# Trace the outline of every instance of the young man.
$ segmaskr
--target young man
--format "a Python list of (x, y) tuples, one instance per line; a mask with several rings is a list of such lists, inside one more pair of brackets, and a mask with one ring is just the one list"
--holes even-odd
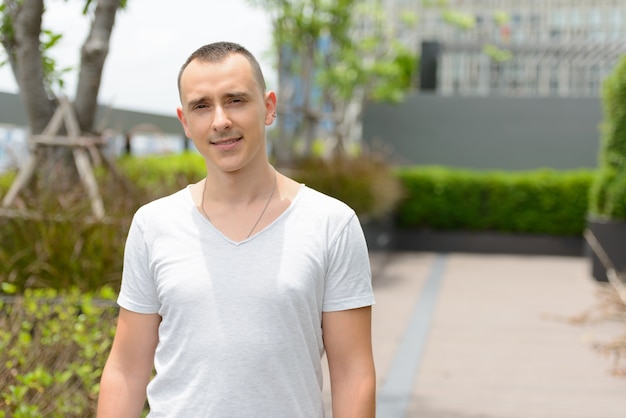
[(329, 365), (334, 418), (367, 418), (375, 415), (375, 375), (371, 343), (371, 306), (374, 302), (367, 249), (356, 214), (341, 202), (306, 187), (275, 171), (266, 154), (265, 127), (272, 124), (276, 116), (276, 94), (267, 91), (259, 64), (247, 50), (237, 44), (220, 42), (203, 46), (191, 55), (181, 69), (178, 81), (181, 105), (177, 112), (186, 133), (206, 161), (207, 178), (172, 195), (147, 204), (136, 213), (127, 239), (121, 290), (118, 301), (121, 308), (114, 343), (102, 377), (98, 411), (98, 418), (140, 417), (147, 396), (151, 417), (202, 417), (323, 418), (321, 357), (325, 351)]

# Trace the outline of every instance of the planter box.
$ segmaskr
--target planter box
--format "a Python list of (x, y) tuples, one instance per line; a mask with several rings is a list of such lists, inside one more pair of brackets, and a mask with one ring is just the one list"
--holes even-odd
[[(626, 272), (626, 222), (595, 219), (588, 219), (587, 224), (589, 231), (592, 232), (599, 244), (602, 248), (617, 271), (622, 272)], [(596, 280), (604, 282), (608, 281), (605, 267), (600, 258), (595, 253), (592, 248), (588, 248), (588, 254), (591, 259), (592, 271), (592, 275)]]
[(381, 220), (371, 220), (361, 219), (361, 223), (369, 249), (373, 251), (388, 251), (449, 252), (497, 254), (568, 256), (585, 257), (585, 242), (583, 236), (557, 236), (533, 234), (520, 234), (483, 231), (478, 232), (466, 231), (406, 230), (396, 228), (392, 217)]
[(521, 234), (484, 231), (477, 232), (471, 231), (444, 231), (422, 230), (398, 230), (394, 236), (394, 249), (402, 251), (451, 252), (494, 254), (539, 255), (562, 256), (575, 256), (580, 257), (584, 256), (584, 240), (582, 236), (557, 236), (533, 234)]
[(372, 251), (393, 250), (395, 246), (395, 231), (394, 220), (392, 216), (389, 216), (381, 219), (374, 219), (363, 217), (359, 218), (365, 237), (367, 243), (368, 249)]

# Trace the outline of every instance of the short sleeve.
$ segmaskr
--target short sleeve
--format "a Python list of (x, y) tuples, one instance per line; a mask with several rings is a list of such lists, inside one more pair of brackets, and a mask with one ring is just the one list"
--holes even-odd
[(368, 251), (363, 231), (357, 216), (353, 213), (336, 238), (330, 249), (322, 309), (324, 312), (347, 310), (371, 305), (375, 303), (372, 286), (371, 270)]
[(151, 273), (148, 246), (145, 235), (140, 225), (138, 213), (134, 217), (130, 227), (126, 242), (124, 253), (124, 262), (120, 293), (118, 297), (118, 305), (133, 312), (149, 314), (158, 312), (160, 305), (158, 300), (154, 278)]

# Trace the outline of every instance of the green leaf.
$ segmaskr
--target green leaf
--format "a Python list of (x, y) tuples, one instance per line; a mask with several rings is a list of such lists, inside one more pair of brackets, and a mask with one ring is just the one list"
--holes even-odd
[(6, 282), (2, 282), (0, 285), (0, 289), (3, 293), (11, 295), (11, 294), (15, 294), (18, 290), (18, 286), (14, 285), (16, 284)]

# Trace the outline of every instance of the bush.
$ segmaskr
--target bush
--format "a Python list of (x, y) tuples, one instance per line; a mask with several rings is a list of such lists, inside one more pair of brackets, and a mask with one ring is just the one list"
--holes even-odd
[(459, 230), (549, 234), (556, 235), (581, 235), (585, 227), (585, 215), (588, 204), (588, 190), (593, 178), (593, 172), (586, 170), (563, 172), (544, 170), (525, 172), (483, 172), (450, 169), (439, 167), (411, 167), (397, 170), (397, 174), (402, 181), (408, 194), (399, 207), (397, 223), (400, 228), (426, 228), (438, 230)]
[[(363, 218), (397, 214), (397, 226), (404, 229), (425, 228), (440, 230), (492, 231), (580, 236), (585, 226), (589, 189), (594, 175), (592, 171), (563, 172), (544, 170), (525, 172), (482, 172), (435, 167), (411, 167), (392, 170), (378, 156), (366, 155), (361, 157), (336, 160), (313, 159), (302, 161), (293, 174), (294, 179), (348, 203)], [(152, 199), (169, 194), (201, 178), (205, 172), (203, 158), (194, 152), (171, 156), (121, 159), (119, 168), (136, 186), (131, 191), (103, 182), (102, 188), (109, 218), (105, 224), (84, 220), (90, 210), (83, 193), (77, 194), (77, 207), (54, 203), (42, 211), (52, 216), (39, 219), (25, 218), (0, 218), (0, 282), (8, 283), (20, 290), (35, 287), (64, 288), (75, 287), (84, 291), (96, 290), (104, 285), (118, 289), (121, 275), (124, 245), (131, 218), (136, 208)], [(615, 193), (624, 193), (626, 187), (614, 187)], [(7, 184), (0, 175), (0, 185)], [(62, 215), (61, 219), (55, 219), (56, 214)]]
[(162, 196), (180, 189), (205, 177), (206, 173), (206, 169), (203, 157), (198, 152), (185, 152), (183, 153), (160, 156), (132, 157), (125, 157), (119, 160), (118, 164), (121, 170), (135, 186), (150, 193), (153, 197)]
[(597, 176), (591, 188), (589, 211), (592, 216), (606, 219), (626, 221), (626, 55), (618, 63), (616, 67), (603, 83), (602, 98), (604, 117), (601, 127), (602, 139), (600, 154), (600, 168)]
[(64, 289), (75, 287), (83, 291), (95, 290), (105, 285), (118, 286), (121, 269), (124, 244), (132, 214), (145, 198), (145, 194), (137, 189), (124, 190), (119, 183), (111, 184), (103, 182), (101, 186), (107, 217), (104, 221), (93, 219), (89, 202), (81, 186), (77, 185), (76, 190), (63, 196), (45, 196), (28, 190), (20, 194), (20, 205), (31, 209), (13, 216), (0, 217), (0, 282), (9, 283), (20, 291), (27, 288), (41, 288)]
[(115, 293), (112, 289), (103, 288), (98, 293), (86, 294), (76, 289), (60, 292), (50, 289), (26, 290), (23, 295), (14, 297), (9, 302), (7, 296), (0, 300), (0, 390), (0, 417), (27, 418), (49, 417), (56, 418), (78, 418), (94, 416), (101, 372), (111, 347), (117, 311), (113, 302)]
[(0, 250), (0, 281), (10, 284), (20, 290), (31, 288), (42, 288), (65, 289), (71, 287), (76, 287), (84, 291), (94, 290), (106, 285), (118, 287), (121, 273), (124, 243), (128, 227), (129, 219), (120, 220), (116, 223), (87, 222), (81, 217), (60, 220), (17, 218), (0, 218), (0, 239), (2, 243)]
[(316, 190), (338, 199), (349, 205), (363, 219), (371, 218), (378, 219), (394, 212), (403, 195), (402, 184), (385, 161), (379, 156), (368, 154), (363, 154), (357, 157), (336, 157), (329, 159), (313, 157), (299, 161), (296, 165), (296, 169), (292, 176), (296, 180)]
[[(122, 158), (118, 167), (130, 185), (130, 189), (99, 171), (98, 176), (107, 216), (104, 222), (91, 220), (91, 209), (80, 184), (76, 188), (76, 192), (62, 197), (35, 195), (29, 191), (20, 194), (23, 206), (39, 208), (34, 216), (10, 217), (0, 217), (0, 282), (11, 284), (19, 292), (28, 288), (42, 288), (63, 289), (75, 287), (83, 291), (96, 290), (103, 286), (119, 287), (122, 268), (124, 244), (133, 213), (141, 205), (151, 200), (171, 193), (200, 178), (205, 170), (202, 158), (196, 154), (187, 153), (164, 157)], [(5, 194), (14, 175), (10, 173), (0, 177), (0, 190)]]

